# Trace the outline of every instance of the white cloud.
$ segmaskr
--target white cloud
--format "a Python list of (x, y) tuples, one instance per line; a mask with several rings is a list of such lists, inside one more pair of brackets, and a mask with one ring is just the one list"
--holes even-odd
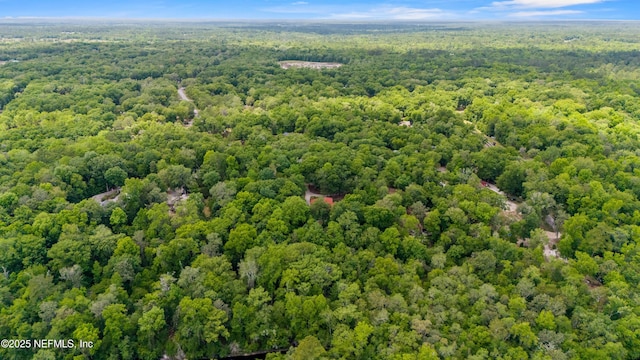
[(437, 8), (433, 9), (410, 8), (404, 7), (397, 7), (389, 10), (387, 13), (395, 19), (404, 20), (411, 20), (428, 19), (436, 17), (442, 17), (446, 15), (445, 12)]
[(358, 6), (342, 4), (330, 5), (323, 5), (309, 4), (305, 1), (297, 1), (285, 6), (279, 6), (264, 8), (261, 11), (272, 13), (287, 14), (304, 14), (315, 15), (315, 18), (322, 19), (347, 20), (412, 20), (416, 21), (423, 20), (444, 20), (459, 19), (465, 16), (461, 13), (453, 11), (448, 11), (437, 8), (424, 8), (401, 6), (394, 6), (387, 4), (376, 4), (368, 6)]
[(493, 1), (490, 5), (473, 9), (470, 13), (488, 13), (498, 17), (524, 18), (531, 17), (568, 16), (582, 14), (587, 14), (587, 11), (582, 9), (578, 10), (572, 7), (583, 5), (589, 5), (605, 3), (613, 0), (504, 0), (500, 1)]
[(582, 14), (585, 12), (574, 10), (550, 10), (548, 11), (522, 11), (509, 14), (508, 16), (513, 17), (537, 17), (550, 16), (571, 15)]
[(380, 8), (375, 8), (367, 11), (331, 14), (331, 17), (335, 19), (377, 19), (400, 20), (418, 20), (433, 19), (437, 18), (441, 19), (446, 18), (450, 18), (451, 14), (437, 8), (424, 9), (422, 8), (398, 7), (382, 7)]
[(497, 1), (492, 3), (492, 7), (514, 7), (537, 8), (559, 8), (580, 5), (594, 4), (603, 2), (606, 0), (509, 0), (507, 1)]
[(262, 11), (270, 13), (291, 14), (326, 14), (330, 12), (336, 10), (332, 7), (328, 6), (323, 6), (303, 4), (288, 4), (290, 5), (269, 7), (260, 9)]

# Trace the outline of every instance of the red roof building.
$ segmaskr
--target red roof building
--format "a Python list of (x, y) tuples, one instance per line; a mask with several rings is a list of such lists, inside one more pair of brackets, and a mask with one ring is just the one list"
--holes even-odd
[(313, 204), (316, 200), (321, 199), (323, 199), (325, 203), (330, 204), (328, 205), (333, 206), (334, 202), (333, 198), (331, 197), (321, 197), (323, 198), (317, 197), (312, 197), (310, 200), (310, 204)]

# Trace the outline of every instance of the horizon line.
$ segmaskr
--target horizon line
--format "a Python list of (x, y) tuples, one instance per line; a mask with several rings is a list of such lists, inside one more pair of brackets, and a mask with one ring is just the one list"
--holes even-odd
[(579, 22), (640, 22), (640, 19), (602, 19), (594, 18), (550, 19), (525, 19), (503, 18), (497, 19), (493, 18), (483, 19), (445, 19), (441, 20), (433, 19), (424, 19), (420, 20), (408, 19), (360, 19), (306, 18), (196, 18), (170, 18), (152, 17), (148, 18), (126, 17), (75, 16), (61, 16), (57, 17), (35, 16), (25, 16), (15, 17), (7, 16), (0, 18), (0, 23), (4, 22), (19, 21), (36, 21), (40, 20), (55, 21), (107, 21), (158, 22), (190, 22), (194, 23), (203, 22), (263, 22), (318, 23), (378, 23), (406, 23), (410, 24), (427, 23), (555, 23), (568, 22), (572, 23)]

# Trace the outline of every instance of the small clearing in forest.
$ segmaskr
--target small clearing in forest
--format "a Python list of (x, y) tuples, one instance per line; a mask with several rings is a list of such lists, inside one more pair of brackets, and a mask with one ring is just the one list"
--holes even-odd
[(289, 60), (285, 61), (280, 61), (279, 63), (282, 69), (297, 68), (302, 68), (323, 69), (332, 69), (341, 67), (343, 64), (339, 63), (323, 62), (318, 62), (298, 61)]
[(120, 188), (116, 188), (111, 190), (91, 197), (91, 199), (95, 200), (97, 202), (102, 206), (106, 206), (107, 204), (111, 202), (115, 202), (118, 200), (120, 192)]

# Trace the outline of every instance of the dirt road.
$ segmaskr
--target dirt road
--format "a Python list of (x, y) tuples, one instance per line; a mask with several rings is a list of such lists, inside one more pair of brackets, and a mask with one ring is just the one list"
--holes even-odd
[[(190, 102), (194, 102), (186, 95), (185, 89), (184, 87), (180, 87), (179, 89), (178, 87), (178, 94), (181, 100)], [(193, 124), (193, 119), (191, 119), (184, 125), (187, 127), (191, 127)], [(198, 116), (199, 114), (199, 110), (195, 108), (194, 109), (194, 116)]]
[(516, 212), (517, 210), (518, 204), (514, 202), (509, 200), (506, 194), (499, 189), (496, 185), (489, 183), (488, 182), (486, 188), (498, 194), (505, 196), (506, 199), (505, 202), (507, 204), (509, 212)]

